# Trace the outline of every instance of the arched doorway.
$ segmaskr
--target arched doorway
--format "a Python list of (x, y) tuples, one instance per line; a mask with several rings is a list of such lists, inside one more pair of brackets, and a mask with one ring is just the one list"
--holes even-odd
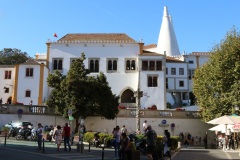
[(121, 103), (136, 103), (136, 97), (134, 97), (134, 92), (132, 90), (128, 89), (127, 89), (122, 93), (121, 98)]

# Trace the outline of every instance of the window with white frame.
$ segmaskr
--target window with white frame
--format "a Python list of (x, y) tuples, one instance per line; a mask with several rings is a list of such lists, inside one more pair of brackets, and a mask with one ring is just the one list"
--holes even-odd
[(99, 58), (89, 58), (89, 67), (88, 65), (90, 73), (98, 73), (99, 71)]
[(11, 73), (13, 72), (9, 71), (5, 71), (5, 79), (11, 79)]
[(135, 71), (136, 69), (136, 59), (126, 59), (125, 62), (125, 66), (126, 66), (125, 70), (128, 71)]
[(26, 75), (25, 73), (26, 77), (33, 77), (33, 68), (26, 68)]
[(184, 68), (179, 68), (179, 75), (184, 75)]
[(158, 76), (156, 75), (148, 75), (148, 87), (157, 87), (158, 85)]
[(117, 72), (117, 60), (119, 59), (113, 58), (115, 59), (110, 58), (112, 59), (107, 59), (107, 72)]
[(25, 97), (31, 97), (31, 91), (30, 90), (26, 90), (25, 93)]
[(180, 80), (179, 83), (179, 87), (184, 87), (184, 81)]
[(63, 59), (61, 58), (54, 58), (53, 61), (53, 70), (57, 70), (61, 71), (63, 68)]
[(176, 68), (171, 68), (171, 75), (176, 75)]
[(145, 71), (161, 71), (162, 69), (162, 61), (150, 60), (143, 60), (142, 63), (142, 70)]

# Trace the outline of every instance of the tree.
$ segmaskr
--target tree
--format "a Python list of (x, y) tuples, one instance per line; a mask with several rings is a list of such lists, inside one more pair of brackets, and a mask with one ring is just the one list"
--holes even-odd
[(228, 115), (234, 113), (234, 106), (240, 106), (240, 101), (239, 97), (240, 89), (240, 46), (240, 36), (236, 29), (234, 28), (227, 33), (226, 37), (222, 40), (220, 44), (215, 46), (210, 53), (211, 55), (209, 61), (201, 67), (196, 69), (193, 81), (193, 91), (197, 99), (197, 104), (200, 108), (202, 117), (204, 121), (208, 121), (214, 118), (219, 117), (223, 115)]
[(89, 116), (94, 115), (99, 115), (104, 117), (108, 119), (114, 119), (118, 112), (118, 101), (119, 97), (113, 94), (105, 76), (102, 72), (96, 78), (88, 75), (88, 70), (86, 70), (84, 64), (85, 56), (86, 55), (82, 54), (81, 58), (76, 59), (71, 65), (71, 67), (66, 76), (67, 77), (63, 77), (60, 73), (56, 72), (52, 74), (48, 77), (48, 82), (49, 86), (53, 88), (50, 98), (47, 102), (48, 105), (55, 108), (57, 113), (60, 113), (65, 116), (67, 112), (70, 108), (72, 110), (73, 116), (76, 120), (76, 124), (78, 124), (78, 120), (80, 117), (84, 119)]
[(29, 59), (33, 59), (25, 52), (22, 52), (22, 51), (18, 49), (4, 48), (4, 49), (0, 51), (0, 65), (12, 65), (19, 64), (25, 62)]

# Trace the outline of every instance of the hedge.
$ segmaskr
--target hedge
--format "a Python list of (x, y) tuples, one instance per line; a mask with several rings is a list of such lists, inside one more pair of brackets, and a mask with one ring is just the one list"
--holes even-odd
[[(113, 139), (114, 139), (112, 134), (103, 133), (99, 133), (99, 140), (101, 144), (105, 144), (106, 147), (111, 147), (111, 143)], [(92, 144), (94, 139), (94, 134), (97, 132), (86, 132), (84, 135), (84, 141), (89, 143)], [(178, 146), (179, 138), (179, 136), (171, 136), (172, 144), (171, 150), (172, 148), (172, 150), (176, 150)], [(162, 150), (163, 148), (163, 136), (159, 135), (157, 137), (157, 150)], [(137, 135), (138, 140), (139, 139), (144, 138), (147, 138), (143, 136), (145, 135)]]

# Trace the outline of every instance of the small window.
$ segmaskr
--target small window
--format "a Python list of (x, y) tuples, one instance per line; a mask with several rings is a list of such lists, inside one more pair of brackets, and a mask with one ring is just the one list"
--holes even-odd
[(63, 59), (53, 59), (53, 70), (62, 70), (63, 63), (62, 65), (63, 62)]
[(184, 81), (179, 81), (179, 87), (184, 87)]
[(9, 93), (9, 88), (8, 87), (4, 87), (4, 91), (5, 89), (4, 93)]
[(176, 68), (171, 68), (171, 75), (176, 75)]
[(142, 70), (148, 70), (148, 61), (142, 61)]
[(31, 97), (31, 91), (27, 90), (25, 94), (25, 97)]
[(194, 62), (195, 61), (191, 60), (187, 62), (190, 64), (193, 64)]
[(5, 79), (11, 79), (11, 71), (5, 71)]
[(99, 59), (97, 58), (93, 58), (89, 59), (89, 67), (90, 73), (98, 73), (99, 71)]
[(33, 68), (26, 68), (26, 77), (33, 77)]
[(157, 71), (162, 70), (162, 61), (156, 61), (156, 70), (159, 70)]
[(170, 88), (168, 86), (168, 78), (166, 78), (166, 89)]
[(168, 68), (166, 68), (166, 75), (168, 75)]
[(136, 60), (134, 59), (126, 59), (125, 62), (126, 65), (125, 68), (126, 66), (125, 70), (128, 71), (135, 71), (136, 69)]
[(107, 71), (110, 72), (117, 72), (117, 59), (108, 59), (107, 62)]
[(184, 68), (179, 68), (179, 75), (184, 75)]
[(148, 76), (148, 87), (157, 87), (158, 86), (158, 82), (157, 84), (158, 80), (157, 76)]

